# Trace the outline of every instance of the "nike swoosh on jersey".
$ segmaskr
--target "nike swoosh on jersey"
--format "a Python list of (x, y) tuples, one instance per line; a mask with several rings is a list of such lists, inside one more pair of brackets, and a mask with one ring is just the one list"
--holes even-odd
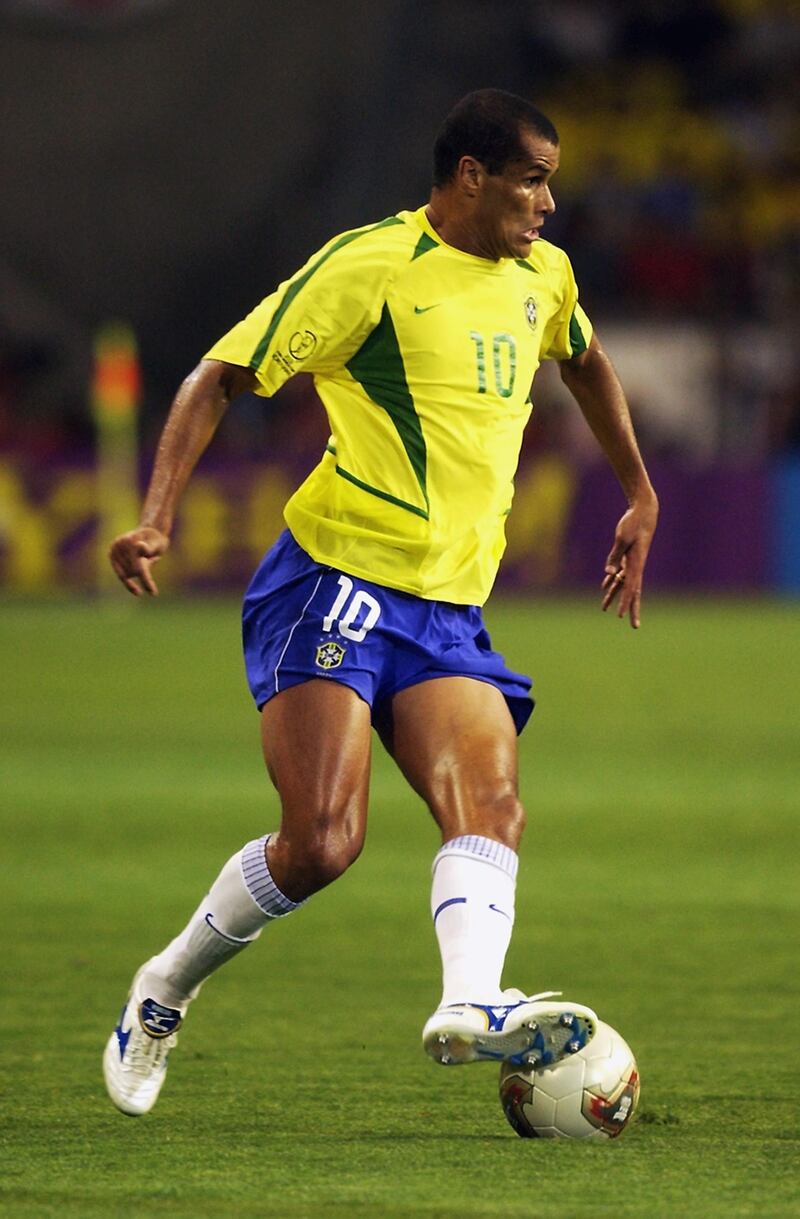
[(508, 913), (498, 906), (492, 903), (490, 903), (488, 908), (494, 911), (511, 921), (511, 917)]
[(438, 302), (431, 305), (422, 307), (417, 305), (415, 307), (415, 314), (422, 314), (426, 312), (439, 306), (440, 302)]

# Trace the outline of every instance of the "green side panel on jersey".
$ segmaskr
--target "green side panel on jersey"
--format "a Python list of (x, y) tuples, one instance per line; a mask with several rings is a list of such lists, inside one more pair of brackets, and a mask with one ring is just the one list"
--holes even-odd
[(304, 274), (290, 284), (273, 315), (268, 328), (252, 355), (249, 365), (254, 370), (259, 367), (265, 356), (276, 329), (289, 306), (315, 272), (337, 251), (361, 236), (379, 229), (405, 223), (398, 217), (392, 216), (374, 225), (348, 233), (339, 238)]
[(516, 259), (515, 261), (516, 265), (534, 274), (539, 274), (538, 269), (525, 259)]
[(586, 350), (587, 344), (578, 322), (574, 310), (573, 312), (569, 327), (569, 337), (573, 357), (580, 355)]
[(426, 486), (427, 470), (427, 452), (421, 425), (407, 381), (402, 355), (388, 305), (384, 304), (380, 321), (345, 367), (374, 402), (388, 413), (397, 430), (427, 505), (428, 501)]
[(412, 257), (412, 261), (430, 250), (438, 247), (438, 243), (428, 234), (423, 232), (416, 246)]
[(353, 475), (337, 464), (335, 468), (337, 474), (358, 487), (367, 492), (404, 509), (428, 521), (429, 517), (428, 512), (399, 498), (372, 486)]

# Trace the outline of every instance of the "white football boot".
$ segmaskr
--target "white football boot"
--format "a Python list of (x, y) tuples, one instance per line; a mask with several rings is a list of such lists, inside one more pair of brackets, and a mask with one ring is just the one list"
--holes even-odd
[(440, 1007), (428, 1020), (423, 1030), (423, 1047), (427, 1054), (443, 1065), (453, 1065), (479, 1061), (508, 1061), (518, 1065), (551, 1065), (583, 1048), (595, 1034), (598, 1018), (592, 1009), (579, 1004), (553, 1000), (560, 992), (549, 992), (528, 996), (518, 990), (506, 990), (502, 996), (503, 1002), (496, 1004), (461, 1003)]
[(165, 1078), (169, 1050), (177, 1043), (177, 1033), (183, 1019), (183, 1011), (162, 1005), (142, 991), (140, 981), (149, 961), (135, 976), (128, 999), (123, 1007), (117, 1024), (106, 1046), (103, 1058), (103, 1068), (106, 1087), (111, 1100), (124, 1113), (137, 1116), (148, 1112), (155, 1103)]

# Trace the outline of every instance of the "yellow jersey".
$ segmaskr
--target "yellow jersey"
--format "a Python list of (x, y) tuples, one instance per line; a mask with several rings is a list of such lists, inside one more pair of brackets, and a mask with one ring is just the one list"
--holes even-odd
[(486, 260), (446, 245), (430, 225), (424, 207), (335, 237), (210, 349), (205, 358), (248, 367), (256, 373), (259, 394), (270, 396), (295, 372), (310, 371), (329, 418), (332, 436), (319, 464), (286, 504), (285, 521), (298, 544), (317, 562), (423, 598), (480, 606), (489, 595), (505, 545), (504, 524), (509, 513), (523, 430), (531, 413), (530, 386), (541, 359), (569, 359), (585, 350), (593, 329), (580, 305), (568, 256), (545, 241), (536, 240), (527, 259)]

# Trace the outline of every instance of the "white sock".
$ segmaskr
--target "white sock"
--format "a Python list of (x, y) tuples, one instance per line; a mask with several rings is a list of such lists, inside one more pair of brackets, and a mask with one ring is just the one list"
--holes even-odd
[(291, 912), (301, 904), (293, 902), (278, 889), (269, 871), (265, 853), (269, 834), (251, 842), (229, 859), (184, 929), (164, 950), (148, 962), (142, 980), (146, 994), (165, 1006), (183, 1009), (196, 995), (202, 982), (214, 971), (257, 939), (266, 923)]
[(442, 960), (443, 978), (442, 1006), (470, 1001), (489, 1004), (502, 1002), (501, 975), (513, 928), (515, 891), (518, 857), (513, 850), (496, 841), (475, 835), (457, 837), (444, 844), (434, 859), (431, 908)]

